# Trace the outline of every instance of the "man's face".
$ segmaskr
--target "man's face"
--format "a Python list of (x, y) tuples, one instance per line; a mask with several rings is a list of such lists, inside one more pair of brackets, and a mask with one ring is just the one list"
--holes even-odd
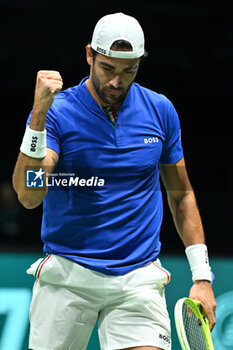
[(126, 97), (131, 86), (136, 76), (139, 66), (140, 59), (128, 59), (112, 58), (99, 54), (97, 54), (94, 61), (91, 66), (91, 71), (90, 78), (96, 93), (100, 99), (100, 104), (105, 105), (120, 106), (123, 102)]

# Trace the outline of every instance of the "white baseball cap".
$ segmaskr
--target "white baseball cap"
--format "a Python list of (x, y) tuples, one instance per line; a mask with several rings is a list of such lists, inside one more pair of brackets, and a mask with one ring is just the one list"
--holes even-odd
[[(145, 50), (144, 47), (144, 34), (142, 29), (138, 21), (134, 17), (126, 15), (122, 13), (116, 13), (114, 14), (106, 15), (99, 20), (95, 26), (92, 38), (91, 47), (97, 52), (103, 55), (112, 57), (117, 58), (130, 58), (128, 59), (138, 58), (144, 55)], [(124, 40), (129, 42), (132, 47), (132, 51), (119, 51), (111, 50), (112, 44), (118, 40)]]

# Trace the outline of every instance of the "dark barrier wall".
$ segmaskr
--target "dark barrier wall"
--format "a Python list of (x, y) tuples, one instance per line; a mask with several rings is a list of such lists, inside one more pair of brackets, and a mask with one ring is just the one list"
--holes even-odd
[[(25, 271), (35, 260), (42, 256), (37, 254), (11, 254), (0, 254), (0, 350), (27, 350), (28, 334), (28, 329), (29, 325), (28, 318), (29, 306), (31, 295), (31, 290), (34, 280), (32, 276), (27, 275)], [(211, 258), (212, 269), (215, 274), (215, 280), (213, 285), (218, 305), (216, 316), (217, 323), (213, 332), (213, 339), (216, 350), (232, 350), (233, 336), (233, 259), (221, 258)], [(180, 348), (176, 334), (173, 315), (175, 303), (179, 298), (187, 296), (192, 283), (188, 264), (185, 257), (171, 256), (162, 256), (161, 260), (163, 264), (171, 273), (172, 277), (171, 281), (166, 288), (166, 293), (168, 309), (172, 323), (172, 350), (179, 350)], [(87, 350), (99, 350), (99, 345), (96, 325), (94, 330)]]

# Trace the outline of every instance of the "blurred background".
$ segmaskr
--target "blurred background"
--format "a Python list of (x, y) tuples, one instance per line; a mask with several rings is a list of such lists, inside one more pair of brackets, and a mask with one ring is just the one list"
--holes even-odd
[[(35, 258), (42, 256), (42, 245), (40, 239), (40, 228), (42, 207), (32, 210), (26, 210), (18, 202), (11, 184), (12, 174), (24, 132), (26, 120), (32, 108), (36, 75), (39, 69), (58, 70), (63, 77), (64, 89), (78, 84), (82, 78), (88, 75), (89, 69), (85, 59), (85, 45), (90, 43), (93, 29), (99, 18), (108, 13), (123, 12), (137, 18), (143, 27), (149, 56), (141, 67), (136, 80), (140, 84), (165, 95), (172, 101), (179, 115), (182, 129), (182, 141), (189, 175), (194, 188), (204, 225), (211, 263), (219, 273), (215, 281), (216, 292), (222, 305), (226, 305), (233, 297), (230, 293), (233, 289), (232, 208), (232, 109), (230, 102), (232, 102), (233, 20), (228, 1), (215, 2), (207, 1), (147, 1), (140, 2), (130, 1), (67, 1), (41, 0), (37, 2), (17, 0), (0, 0), (0, 29), (1, 41), (0, 50), (1, 142), (2, 156), (0, 178), (0, 350), (27, 350), (28, 321), (25, 321), (25, 333), (18, 345), (10, 345), (11, 333), (20, 320), (27, 319), (26, 306), (22, 309), (21, 317), (17, 322), (8, 305), (12, 299), (22, 298), (27, 306), (33, 281), (24, 271)], [(184, 296), (191, 284), (190, 274), (184, 256), (184, 248), (177, 235), (169, 212), (164, 192), (164, 218), (161, 235), (163, 264), (170, 266), (174, 276), (171, 286), (167, 286), (168, 306), (172, 313), (176, 298)], [(221, 325), (225, 322), (224, 344), (216, 342), (217, 350), (233, 349), (233, 335), (228, 326), (233, 324), (233, 309), (232, 313), (221, 311)], [(181, 274), (182, 266), (187, 266), (187, 287), (184, 291), (176, 286), (184, 286)], [(218, 339), (224, 330), (221, 326), (214, 337)], [(90, 342), (89, 349), (96, 350), (99, 346)], [(175, 334), (174, 350), (179, 349)], [(178, 288), (175, 297), (169, 289)], [(219, 309), (229, 311), (229, 307)]]

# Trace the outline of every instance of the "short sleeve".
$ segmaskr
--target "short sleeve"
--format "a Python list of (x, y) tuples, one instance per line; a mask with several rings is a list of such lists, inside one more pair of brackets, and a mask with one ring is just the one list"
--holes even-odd
[[(61, 147), (60, 145), (60, 141), (59, 134), (57, 128), (56, 117), (54, 111), (53, 113), (53, 108), (50, 108), (47, 114), (45, 129), (46, 127), (46, 132), (47, 140), (46, 138), (47, 144), (47, 148), (54, 150), (59, 156)], [(32, 110), (27, 121), (27, 125), (29, 125), (31, 118), (32, 114)]]
[(165, 114), (165, 125), (164, 123), (165, 131), (165, 139), (164, 141), (162, 153), (160, 159), (161, 162), (167, 164), (173, 164), (179, 161), (183, 156), (183, 150), (181, 142), (181, 130), (179, 118), (177, 113), (172, 103), (168, 100), (167, 101), (167, 108)]

